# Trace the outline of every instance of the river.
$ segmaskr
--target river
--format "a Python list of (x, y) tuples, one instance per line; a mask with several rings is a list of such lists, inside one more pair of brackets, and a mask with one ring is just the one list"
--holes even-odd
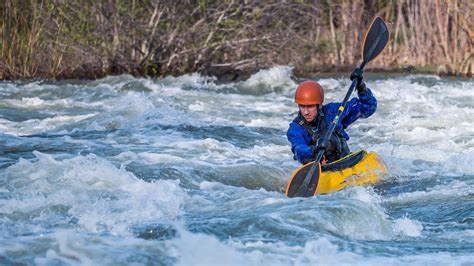
[[(225, 83), (197, 74), (157, 79), (113, 76), (93, 81), (2, 81), (0, 87), (0, 264), (71, 265), (210, 265), (406, 265), (425, 265), (429, 264), (472, 265), (474, 258), (474, 83), (472, 79), (442, 78), (430, 75), (366, 75), (366, 81), (378, 100), (378, 111), (367, 119), (360, 119), (348, 129), (350, 150), (364, 149), (378, 153), (387, 164), (391, 175), (377, 185), (363, 187), (351, 187), (332, 194), (309, 198), (286, 198), (282, 192), (291, 174), (299, 165), (293, 158), (285, 133), (297, 110), (293, 97), (296, 84), (291, 67), (280, 66), (258, 72), (245, 81)], [(341, 101), (350, 83), (346, 74), (315, 79), (326, 89), (326, 102)]]

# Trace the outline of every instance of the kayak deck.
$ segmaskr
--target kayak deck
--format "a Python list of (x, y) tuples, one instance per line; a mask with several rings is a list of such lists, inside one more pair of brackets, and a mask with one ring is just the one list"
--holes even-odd
[[(345, 157), (331, 163), (323, 165), (321, 169), (322, 171), (316, 188), (315, 195), (326, 194), (337, 191), (349, 186), (372, 184), (377, 183), (384, 175), (388, 174), (388, 168), (382, 159), (376, 153), (363, 150), (352, 153)], [(288, 195), (289, 188), (294, 184), (301, 184), (314, 162), (307, 163), (294, 171), (288, 183), (285, 194)]]

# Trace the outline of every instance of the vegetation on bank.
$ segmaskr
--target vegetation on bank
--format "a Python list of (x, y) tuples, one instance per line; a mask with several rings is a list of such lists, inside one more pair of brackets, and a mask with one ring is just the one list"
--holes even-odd
[(97, 78), (112, 74), (130, 73), (134, 75), (162, 76), (198, 72), (232, 80), (275, 65), (291, 65), (295, 67), (295, 74), (303, 76), (320, 72), (353, 68), (360, 60), (360, 44), (368, 27), (374, 16), (379, 15), (385, 19), (391, 32), (391, 39), (386, 49), (370, 66), (381, 69), (432, 69), (448, 74), (472, 76), (474, 70), (473, 49), (474, 27), (474, 5), (472, 0), (315, 0), (311, 1), (297, 0), (282, 1), (236, 0), (213, 1), (209, 0), (113, 0), (95, 1), (91, 0), (75, 1), (53, 0), (5, 0), (0, 2), (0, 55), (0, 79), (57, 78)]

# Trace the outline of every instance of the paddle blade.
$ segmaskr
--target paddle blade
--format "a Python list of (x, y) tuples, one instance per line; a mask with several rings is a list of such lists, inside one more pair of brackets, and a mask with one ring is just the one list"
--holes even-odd
[(294, 197), (307, 197), (315, 195), (318, 181), (321, 174), (321, 166), (319, 163), (313, 174), (308, 185), (304, 188), (300, 189), (307, 175), (314, 163), (315, 162), (311, 162), (295, 170), (292, 175), (287, 185), (285, 193), (286, 196), (291, 198)]
[(377, 56), (378, 56), (388, 42), (389, 38), (389, 32), (387, 27), (384, 21), (381, 17), (376, 17), (372, 22), (370, 27), (366, 34), (363, 47), (363, 61), (366, 63), (372, 60)]

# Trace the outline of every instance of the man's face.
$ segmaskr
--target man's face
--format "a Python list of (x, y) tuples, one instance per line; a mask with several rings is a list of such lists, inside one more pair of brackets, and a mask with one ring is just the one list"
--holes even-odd
[(317, 105), (299, 105), (299, 109), (301, 113), (305, 119), (308, 123), (312, 122), (315, 118), (318, 112), (318, 110)]

